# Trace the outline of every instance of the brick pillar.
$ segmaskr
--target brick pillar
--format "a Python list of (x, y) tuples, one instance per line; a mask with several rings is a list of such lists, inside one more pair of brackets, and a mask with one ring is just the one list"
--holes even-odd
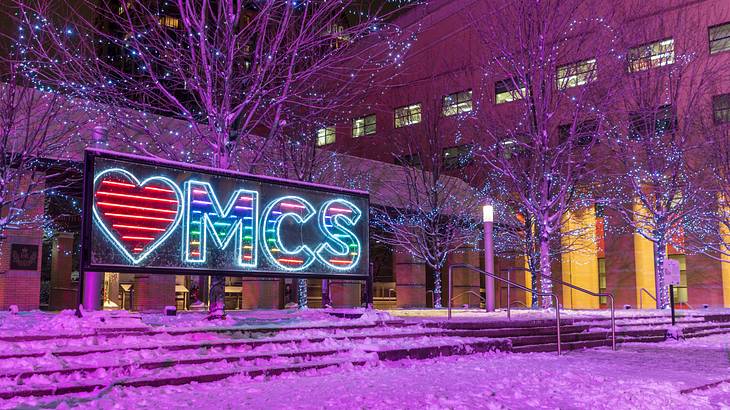
[(74, 282), (71, 277), (72, 269), (74, 245), (74, 233), (59, 232), (53, 239), (51, 254), (51, 276), (50, 280), (51, 284), (49, 308), (53, 310), (73, 309), (76, 308), (78, 288), (78, 282)]
[[(0, 239), (0, 309), (7, 309), (12, 305), (16, 305), (22, 310), (33, 310), (39, 308), (40, 296), (40, 279), (42, 239), (41, 231), (33, 229), (24, 229), (20, 230), (7, 230), (5, 238)], [(26, 269), (11, 269), (11, 260), (16, 260), (16, 265), (21, 264), (30, 267)], [(35, 269), (30, 268), (35, 264)]]
[(162, 311), (165, 306), (175, 306), (175, 275), (160, 275), (140, 274), (135, 276), (134, 284), (133, 309), (141, 312), (148, 311)]
[(409, 252), (402, 250), (396, 250), (393, 254), (393, 267), (396, 284), (396, 306), (399, 308), (419, 308), (426, 307), (426, 273), (425, 264), (412, 256)]
[(357, 307), (361, 306), (361, 281), (335, 280), (331, 280), (330, 285), (332, 301), (332, 306), (336, 308)]
[[(599, 291), (598, 264), (596, 238), (596, 217), (594, 208), (591, 206), (575, 212), (569, 212), (564, 215), (561, 229), (565, 235), (561, 239), (563, 247), (571, 250), (561, 255), (561, 261), (562, 281), (569, 283), (596, 293)], [(563, 307), (571, 309), (599, 309), (599, 298), (571, 288), (566, 286), (561, 286)]]
[[(282, 292), (283, 282), (281, 279), (257, 278), (242, 278), (242, 305), (244, 309), (276, 309), (283, 308), (283, 290)], [(293, 292), (296, 292), (296, 284), (294, 284)]]
[(686, 271), (688, 298), (688, 304), (695, 308), (700, 308), (702, 304), (707, 304), (713, 307), (723, 307), (723, 287), (722, 268), (723, 262), (709, 257), (705, 255), (686, 255)]
[[(452, 297), (454, 297), (453, 306), (458, 307), (465, 305), (478, 308), (480, 305), (480, 300), (478, 296), (480, 293), (480, 274), (471, 270), (461, 269), (453, 269), (453, 282)], [(443, 284), (442, 305), (447, 307), (448, 301), (448, 266), (452, 264), (462, 263), (469, 264), (478, 268), (480, 265), (480, 255), (478, 250), (471, 248), (464, 248), (453, 253), (448, 256), (447, 263), (443, 270), (443, 277), (446, 279)], [(464, 292), (475, 292), (473, 294)]]
[[(606, 290), (614, 294), (616, 307), (620, 309), (623, 305), (628, 304), (634, 308), (638, 308), (637, 297), (635, 246), (634, 234), (630, 232), (631, 228), (625, 225), (619, 228), (627, 231), (627, 233), (615, 234), (608, 232), (605, 233)], [(655, 305), (652, 299), (644, 295), (644, 306), (653, 308)], [(609, 213), (608, 217), (613, 221), (621, 221), (620, 216), (614, 214), (610, 211), (606, 211)], [(653, 296), (653, 288), (649, 290)]]

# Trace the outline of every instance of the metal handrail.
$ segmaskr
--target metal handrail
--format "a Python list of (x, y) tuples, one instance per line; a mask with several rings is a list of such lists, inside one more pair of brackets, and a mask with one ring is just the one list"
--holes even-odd
[[(596, 293), (584, 288), (582, 288), (571, 283), (540, 273), (540, 277), (550, 278), (552, 281), (595, 297), (606, 297), (610, 299), (611, 319), (612, 347), (612, 350), (616, 350), (615, 316), (615, 301), (612, 293), (602, 292)], [(515, 267), (513, 268), (508, 268), (508, 274), (513, 270), (522, 270), (532, 272), (526, 268)], [(556, 304), (556, 309), (560, 309), (559, 308)], [(509, 288), (508, 293), (509, 295)]]
[(639, 308), (642, 309), (643, 309), (643, 293), (645, 293), (655, 301), (656, 304), (657, 300), (647, 289), (646, 289), (642, 287), (640, 290), (640, 304)]
[(561, 356), (561, 344), (560, 321), (560, 310), (558, 306), (558, 297), (553, 293), (545, 293), (530, 289), (514, 282), (509, 281), (493, 273), (479, 269), (472, 265), (460, 263), (461, 264), (454, 264), (449, 266), (448, 271), (448, 319), (451, 320), (452, 300), (452, 277), (454, 268), (460, 268), (467, 269), (509, 284), (518, 288), (539, 295), (537, 296), (545, 297), (549, 296), (554, 299), (556, 308), (555, 310), (556, 322), (557, 348), (557, 354)]
[(450, 300), (452, 301), (457, 298), (466, 294), (471, 294), (477, 296), (481, 302), (486, 302), (486, 298), (483, 297), (479, 294), (473, 291), (469, 290), (467, 291), (465, 291), (457, 295), (453, 296), (454, 297)]

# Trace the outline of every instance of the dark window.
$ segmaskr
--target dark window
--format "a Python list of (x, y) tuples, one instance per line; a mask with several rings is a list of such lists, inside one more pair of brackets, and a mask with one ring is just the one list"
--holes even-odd
[(629, 137), (634, 140), (640, 140), (651, 135), (660, 136), (673, 131), (676, 127), (676, 119), (671, 105), (663, 105), (654, 110), (649, 110), (645, 112), (635, 112), (630, 114), (630, 122)]
[(730, 94), (723, 94), (721, 95), (713, 96), (712, 99), (713, 113), (713, 117), (716, 124), (726, 123), (730, 123)]
[(452, 147), (444, 148), (443, 153), (443, 158), (444, 164), (447, 169), (452, 169), (461, 168), (469, 164), (472, 159), (472, 145), (470, 144), (461, 145)]
[(397, 165), (404, 166), (420, 168), (422, 166), (422, 162), (419, 154), (409, 154), (405, 155), (402, 155), (395, 158), (395, 162)]
[(721, 52), (730, 50), (730, 22), (729, 22), (714, 26), (708, 28), (709, 42), (710, 54), (713, 54)]
[[(596, 138), (597, 130), (597, 124), (595, 120), (586, 120), (576, 125), (574, 136), (574, 140), (577, 145), (584, 146), (589, 145)], [(567, 140), (570, 135), (571, 124), (565, 124), (558, 127), (559, 136), (561, 141)]]

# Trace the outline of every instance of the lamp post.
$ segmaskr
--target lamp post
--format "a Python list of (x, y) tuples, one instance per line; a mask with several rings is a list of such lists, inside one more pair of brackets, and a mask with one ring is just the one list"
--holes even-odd
[[(485, 271), (494, 274), (494, 269), (493, 235), (493, 227), (494, 209), (491, 204), (485, 204), (482, 209), (483, 213), (484, 235), (484, 253)], [(485, 303), (486, 311), (491, 312), (495, 310), (495, 302), (494, 279), (493, 277), (485, 275)]]

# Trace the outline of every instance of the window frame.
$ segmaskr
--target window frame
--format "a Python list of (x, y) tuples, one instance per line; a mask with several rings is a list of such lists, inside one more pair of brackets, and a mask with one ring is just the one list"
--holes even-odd
[[(451, 116), (458, 115), (470, 112), (473, 110), (473, 89), (466, 89), (442, 96), (442, 114), (445, 116)], [(468, 98), (460, 98), (464, 95), (468, 95)]]
[[(725, 52), (730, 51), (730, 21), (718, 24), (708, 27), (708, 46), (709, 54), (713, 55)], [(712, 39), (712, 30), (720, 28), (727, 26), (727, 35), (718, 39)], [(713, 42), (717, 43), (718, 42), (727, 41), (727, 47), (720, 50), (713, 51)]]
[[(516, 101), (523, 99), (523, 98), (526, 93), (526, 87), (520, 83), (522, 81), (516, 81), (511, 78), (507, 78), (499, 81), (495, 81), (494, 85), (495, 99), (495, 105), (499, 105)], [(505, 94), (509, 95), (508, 99), (503, 99), (501, 102), (499, 96)], [(500, 92), (498, 89), (500, 85), (505, 86), (504, 90)], [(520, 84), (523, 87), (519, 87)]]
[[(724, 124), (730, 124), (730, 93), (725, 93), (712, 96), (712, 105), (713, 121), (715, 125)], [(725, 105), (718, 109), (716, 106), (718, 101), (722, 101)], [(722, 115), (718, 116), (718, 113), (722, 113)]]
[[(646, 71), (653, 68), (658, 68), (675, 64), (675, 42), (673, 37), (668, 37), (662, 39), (645, 43), (629, 48), (627, 55), (627, 59), (628, 71), (631, 73)], [(661, 44), (668, 41), (671, 41), (671, 58), (663, 59), (655, 58), (655, 56), (661, 56), (668, 53), (666, 52), (653, 54), (652, 46)], [(641, 55), (642, 51), (648, 49), (651, 53), (648, 55)], [(636, 53), (635, 59), (632, 57), (632, 53)], [(655, 60), (659, 60), (661, 63), (655, 63)]]
[[(394, 128), (401, 128), (412, 125), (420, 123), (422, 120), (422, 104), (420, 102), (397, 107), (394, 110)], [(406, 115), (399, 115), (400, 110), (407, 110)], [(417, 113), (411, 112), (417, 107)], [(417, 120), (413, 119), (417, 116)], [(399, 124), (399, 120), (401, 121)]]
[[(333, 144), (336, 142), (336, 126), (327, 126), (317, 130), (316, 139), (316, 146), (321, 147)], [(328, 137), (332, 137), (330, 142)], [(321, 131), (324, 134), (320, 135)]]
[[(444, 167), (449, 170), (464, 168), (472, 162), (473, 158), (473, 154), (474, 144), (468, 143), (446, 147), (442, 149), (442, 159)], [(455, 155), (450, 157), (448, 153), (451, 150), (455, 150)], [(462, 159), (464, 160), (462, 164)]]
[[(377, 132), (377, 117), (375, 113), (370, 114), (359, 117), (352, 120), (352, 137), (355, 138), (372, 135)], [(372, 123), (368, 123), (368, 119), (372, 118)], [(357, 124), (360, 121), (362, 121), (362, 125)], [(371, 131), (368, 127), (372, 127)], [(356, 132), (356, 130), (360, 130), (360, 132)]]
[[(556, 86), (560, 91), (581, 86), (594, 82), (597, 78), (597, 59), (594, 57), (558, 66), (556, 70)], [(578, 71), (578, 68), (585, 65), (592, 65), (591, 69), (587, 71)], [(563, 77), (561, 79), (561, 70), (565, 70)]]

